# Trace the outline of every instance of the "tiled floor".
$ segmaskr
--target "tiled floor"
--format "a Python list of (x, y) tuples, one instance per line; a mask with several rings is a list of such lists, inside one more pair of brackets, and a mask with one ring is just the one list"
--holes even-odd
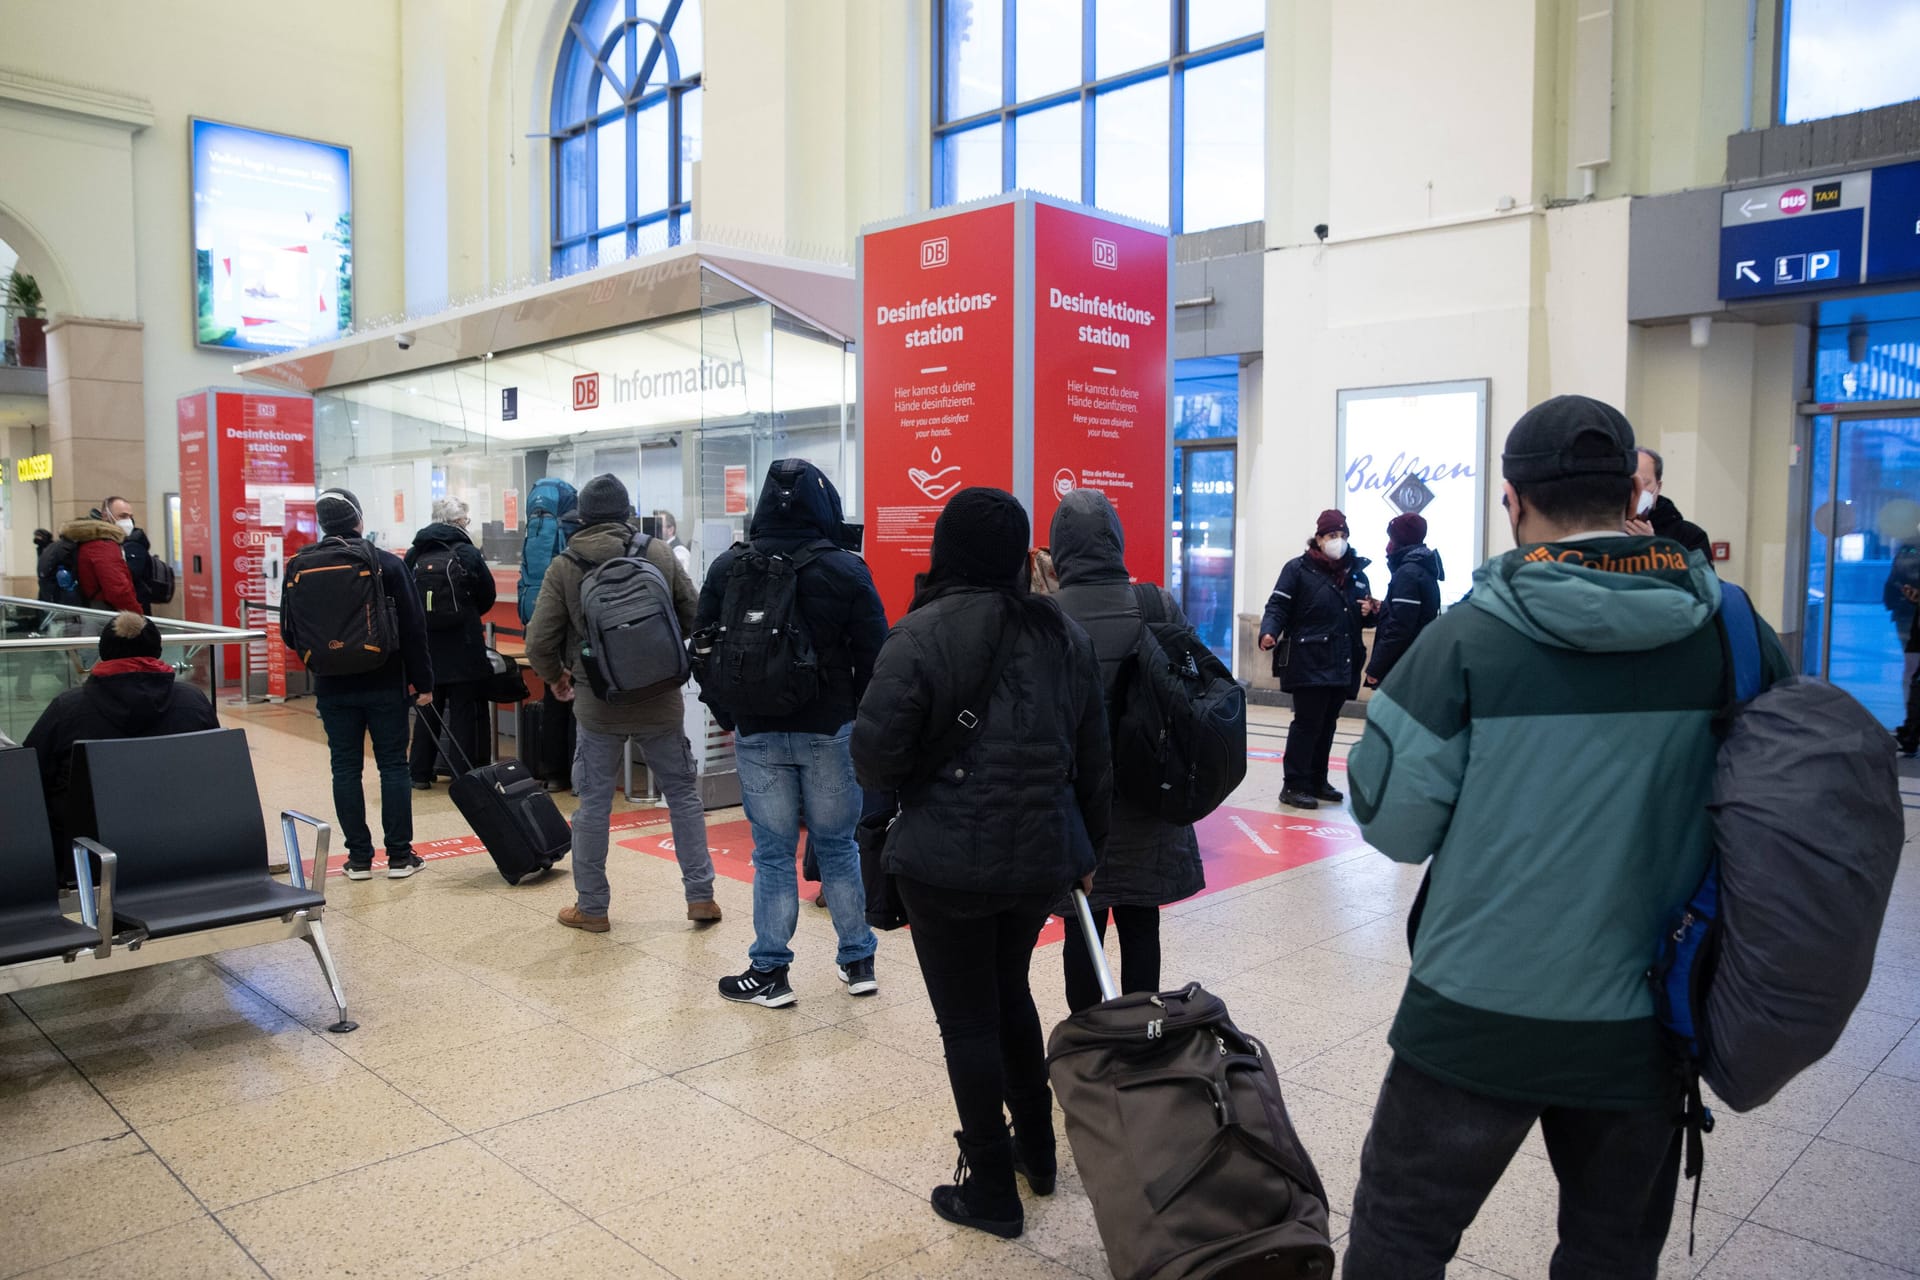
[[(953, 1121), (933, 1019), (904, 936), (882, 937), (877, 999), (848, 999), (832, 973), (832, 930), (822, 911), (802, 910), (794, 1010), (724, 1006), (712, 982), (741, 965), (751, 932), (748, 886), (721, 879), (724, 924), (697, 934), (683, 921), (673, 865), (623, 850), (614, 861), (614, 932), (590, 937), (552, 924), (569, 880), (509, 889), (482, 856), (438, 861), (409, 882), (331, 883), (328, 928), (361, 1030), (341, 1038), (320, 1030), (335, 1017), (308, 952), (295, 942), (0, 999), (0, 1275), (135, 1277), (627, 1277), (650, 1280), (783, 1276), (1050, 1280), (1107, 1274), (1089, 1206), (1069, 1161), (1056, 1197), (1028, 1202), (1027, 1235), (1011, 1244), (955, 1230), (931, 1215), (924, 1194), (951, 1170)], [(1920, 1275), (1920, 891), (1910, 870), (1897, 890), (1873, 987), (1835, 1053), (1764, 1110), (1722, 1119), (1711, 1141), (1695, 1253), (1688, 1257), (1682, 1205), (1663, 1273), (1730, 1280)], [(1404, 919), (1420, 875), (1359, 848), (1174, 907), (1164, 924), (1167, 982), (1205, 980), (1278, 1057), (1292, 1114), (1325, 1179), (1343, 1233), (1372, 1100), (1388, 1054), (1384, 1035), (1405, 977)], [(1553, 1241), (1554, 1182), (1536, 1135), (1468, 1234), (1451, 1276), (1543, 1277)], [(310, 707), (222, 709), (249, 730), (267, 807), (332, 808)], [(1048, 1021), (1064, 1016), (1057, 944), (1035, 956), (1035, 989)], [(442, 788), (417, 806), (422, 841), (464, 833)], [(1279, 764), (1258, 758), (1235, 805), (1272, 811)], [(1285, 715), (1256, 709), (1256, 751), (1278, 751)]]

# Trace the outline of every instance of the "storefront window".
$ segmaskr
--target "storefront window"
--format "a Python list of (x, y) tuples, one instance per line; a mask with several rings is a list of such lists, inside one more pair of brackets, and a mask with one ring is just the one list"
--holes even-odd
[(1175, 366), (1172, 518), (1169, 587), (1199, 635), (1220, 658), (1231, 666), (1235, 613), (1233, 591), (1234, 534), (1237, 508), (1237, 435), (1240, 398), (1239, 360), (1235, 357), (1206, 357), (1177, 361)]

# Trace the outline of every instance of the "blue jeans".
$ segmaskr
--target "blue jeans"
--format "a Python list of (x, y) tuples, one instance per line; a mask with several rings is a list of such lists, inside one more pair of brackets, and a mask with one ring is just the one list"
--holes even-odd
[(767, 733), (737, 736), (736, 755), (745, 811), (754, 836), (754, 919), (756, 936), (748, 955), (754, 968), (765, 971), (789, 966), (794, 958), (790, 945), (799, 918), (796, 858), (800, 824), (804, 818), (818, 866), (825, 898), (839, 938), (837, 963), (845, 965), (874, 956), (878, 943), (865, 918), (866, 903), (855, 834), (863, 803), (850, 756), (850, 725), (835, 734)]
[[(607, 916), (610, 904), (610, 887), (606, 869), (609, 845), (610, 817), (617, 779), (623, 765), (626, 736), (596, 733), (582, 726), (578, 729), (572, 781), (581, 800), (572, 821), (572, 867), (579, 911), (588, 916)], [(688, 903), (714, 900), (714, 872), (708, 848), (704, 808), (699, 791), (695, 764), (683, 731), (677, 725), (657, 735), (632, 737), (668, 804), (676, 858), (681, 868), (685, 898)]]
[(324, 695), (317, 698), (317, 709), (329, 742), (336, 820), (350, 861), (364, 865), (372, 860), (373, 850), (362, 787), (365, 742), (370, 737), (379, 778), (384, 841), (388, 857), (411, 852), (413, 833), (408, 755), (409, 700), (399, 689)]

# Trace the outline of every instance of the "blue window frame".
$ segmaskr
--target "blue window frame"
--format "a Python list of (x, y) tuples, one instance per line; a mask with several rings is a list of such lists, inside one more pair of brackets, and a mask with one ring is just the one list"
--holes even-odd
[(1264, 0), (936, 0), (933, 189), (936, 205), (959, 203), (1017, 188), (1046, 192), (1184, 232), (1263, 219), (1265, 191)]
[(698, 159), (703, 52), (699, 0), (577, 0), (568, 22), (554, 82), (550, 125), (552, 272), (557, 277), (681, 242), (690, 229), (692, 162)]
[(1783, 125), (1822, 119), (1920, 99), (1920, 8), (1910, 0), (1782, 0), (1780, 29), (1779, 112)]

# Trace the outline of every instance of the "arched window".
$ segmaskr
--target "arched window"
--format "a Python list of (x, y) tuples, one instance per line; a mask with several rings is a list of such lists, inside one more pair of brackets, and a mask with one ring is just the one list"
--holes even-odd
[(702, 37), (699, 0), (577, 0), (566, 31), (554, 84), (551, 128), (553, 273), (556, 277), (681, 242), (690, 225), (692, 164), (699, 156)]

